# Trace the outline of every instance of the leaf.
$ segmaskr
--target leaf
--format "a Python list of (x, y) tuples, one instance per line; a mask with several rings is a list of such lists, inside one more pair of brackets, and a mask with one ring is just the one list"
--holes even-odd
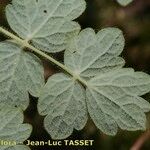
[(103, 29), (96, 34), (95, 33), (92, 29), (88, 28), (80, 32), (80, 33), (77, 37), (73, 39), (71, 43), (69, 43), (68, 47), (65, 53), (65, 62), (66, 66), (73, 70), (75, 74), (76, 74), (84, 78), (87, 78), (95, 76), (101, 73), (107, 72), (113, 69), (117, 69), (122, 67), (124, 64), (124, 60), (120, 57), (117, 56), (123, 51), (124, 45), (124, 38), (121, 31), (119, 29), (115, 28), (107, 28)]
[(23, 108), (21, 109), (26, 109), (26, 106), (27, 108), (29, 102), (28, 91), (34, 96), (38, 97), (39, 95), (40, 90), (44, 85), (44, 71), (40, 60), (34, 55), (30, 53), (26, 52), (23, 51), (21, 47), (14, 43), (8, 42), (1, 42), (0, 45), (0, 102), (3, 102), (8, 105), (19, 106)]
[(80, 27), (77, 23), (72, 21), (82, 14), (82, 13), (85, 9), (85, 1), (83, 0), (12, 0), (12, 4), (9, 4), (6, 9), (6, 14), (8, 22), (11, 27), (19, 36), (28, 41), (31, 40), (31, 41), (36, 47), (40, 48), (45, 51), (50, 52), (57, 52), (65, 49), (68, 39), (76, 34), (80, 31)]
[(22, 124), (23, 122), (23, 113), (20, 109), (16, 108), (9, 107), (2, 103), (0, 103), (0, 139), (4, 141), (8, 141), (12, 143), (16, 142), (14, 143), (18, 144), (14, 146), (12, 145), (8, 145), (6, 146), (2, 145), (0, 146), (0, 150), (18, 150), (22, 149), (25, 150), (29, 150), (29, 148), (27, 146), (23, 145), (23, 142), (30, 136), (32, 129), (31, 125), (27, 124)]
[[(150, 104), (141, 97), (144, 94), (150, 91), (150, 76), (141, 72), (135, 72), (131, 69), (122, 69), (124, 62), (120, 55), (124, 46), (124, 40), (121, 30), (114, 28), (106, 28), (96, 34), (92, 29), (85, 29), (76, 37), (72, 39), (65, 53), (65, 64), (72, 72), (72, 78), (63, 74), (58, 74), (51, 76), (41, 93), (38, 108), (41, 115), (46, 115), (44, 123), (45, 128), (49, 132), (53, 139), (62, 139), (68, 137), (72, 132), (74, 128), (77, 129), (74, 125), (77, 121), (73, 118), (78, 118), (81, 126), (79, 129), (82, 129), (87, 121), (87, 112), (93, 120), (95, 124), (100, 130), (109, 135), (116, 135), (119, 126), (122, 129), (131, 131), (136, 130), (141, 130), (145, 129), (146, 117), (144, 113), (150, 111)], [(76, 80), (78, 80), (86, 87), (86, 97), (84, 96), (85, 90)], [(76, 95), (76, 99), (72, 101), (72, 100)], [(85, 111), (87, 106), (88, 112)], [(87, 101), (84, 103), (84, 98)], [(79, 109), (74, 108), (78, 106)]]
[(132, 2), (134, 0), (117, 0), (117, 2), (123, 6), (126, 6)]
[(85, 101), (85, 91), (81, 85), (76, 81), (75, 81), (68, 76), (62, 73), (51, 76), (42, 91), (39, 100), (38, 108), (41, 115), (47, 115), (44, 121), (44, 125), (47, 131), (49, 132), (53, 139), (62, 139), (67, 137), (70, 136), (73, 131), (73, 129), (81, 130), (85, 125), (87, 121), (87, 113)]
[(30, 150), (30, 148), (24, 145), (16, 145), (16, 146), (5, 148), (0, 147), (0, 150)]
[(24, 64), (25, 70), (26, 72), (24, 80), (26, 83), (27, 90), (31, 93), (30, 94), (36, 97), (39, 97), (40, 95), (41, 88), (43, 87), (45, 83), (44, 74), (44, 70), (41, 60), (33, 54), (31, 53), (26, 53), (25, 51), (24, 55), (23, 60), (22, 60)]
[(144, 112), (150, 111), (150, 104), (140, 97), (138, 97), (150, 91), (150, 76), (144, 73), (140, 72), (135, 72), (131, 69), (119, 69), (121, 70), (117, 70), (106, 73), (98, 76), (92, 79), (88, 82), (88, 87), (86, 93), (88, 109), (89, 112), (91, 117), (98, 128), (105, 133), (111, 135), (115, 135), (117, 131), (118, 126), (122, 129), (134, 131), (135, 130), (141, 130), (145, 129), (146, 119)]

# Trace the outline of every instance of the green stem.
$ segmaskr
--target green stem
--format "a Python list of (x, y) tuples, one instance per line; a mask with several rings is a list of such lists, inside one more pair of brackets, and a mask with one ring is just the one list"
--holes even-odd
[(51, 62), (55, 64), (64, 70), (71, 75), (74, 79), (79, 81), (86, 86), (87, 86), (87, 82), (78, 75), (75, 74), (72, 70), (68, 68), (64, 65), (53, 58), (42, 51), (36, 48), (31, 45), (26, 41), (20, 38), (13, 34), (1, 27), (0, 28), (0, 32), (13, 39), (19, 43), (24, 47), (28, 48), (33, 51), (37, 54), (45, 58)]

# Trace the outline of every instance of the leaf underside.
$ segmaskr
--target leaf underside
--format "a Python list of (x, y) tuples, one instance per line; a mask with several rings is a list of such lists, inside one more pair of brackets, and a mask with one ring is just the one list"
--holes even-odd
[(15, 146), (14, 146), (6, 148), (2, 147), (4, 148), (1, 147), (0, 150), (29, 150), (31, 149), (27, 146), (23, 145), (17, 145)]
[(62, 73), (54, 75), (48, 80), (46, 84), (40, 97), (38, 106), (40, 114), (45, 115), (47, 115), (44, 122), (45, 127), (53, 138), (56, 139), (62, 139), (68, 137), (72, 133), (74, 128), (78, 130), (80, 130), (85, 126), (87, 119), (87, 115), (85, 99), (85, 91), (81, 85), (76, 81), (73, 81), (72, 78)]
[(85, 9), (85, 1), (83, 0), (30, 0), (12, 0), (12, 4), (9, 4), (6, 9), (6, 14), (8, 22), (11, 28), (23, 39), (31, 41), (36, 47), (40, 48), (45, 51), (50, 52), (57, 52), (65, 49), (66, 48), (66, 44), (68, 40), (71, 37), (77, 34), (80, 30), (80, 26), (76, 22), (72, 21), (82, 14)]
[[(38, 108), (41, 115), (47, 115), (44, 122), (45, 127), (52, 137), (54, 139), (62, 139), (67, 137), (72, 134), (73, 129), (77, 129), (75, 125), (79, 123), (77, 119), (81, 120), (81, 114), (83, 122), (80, 122), (81, 128), (77, 128), (82, 130), (87, 120), (87, 115), (88, 113), (98, 128), (106, 134), (110, 135), (114, 135), (118, 132), (118, 127), (122, 129), (131, 131), (138, 130), (144, 130), (146, 126), (146, 117), (144, 113), (150, 111), (150, 104), (142, 98), (139, 97), (150, 91), (150, 76), (141, 72), (136, 72), (132, 69), (122, 68), (124, 64), (124, 60), (119, 56), (124, 48), (124, 40), (121, 30), (114, 28), (105, 28), (96, 34), (92, 29), (86, 29), (80, 32), (78, 36), (72, 39), (71, 43), (69, 43), (65, 52), (65, 65), (73, 71), (76, 76), (80, 76), (87, 84), (84, 90), (81, 85), (72, 78), (63, 74), (57, 74), (50, 77), (40, 96)], [(76, 100), (75, 97), (72, 104), (72, 99), (76, 94)], [(78, 88), (74, 88), (77, 86), (78, 84)], [(80, 115), (78, 113), (80, 109)]]
[(2, 103), (0, 103), (0, 139), (4, 141), (15, 142), (16, 142), (17, 145), (13, 146), (8, 146), (10, 145), (5, 146), (1, 145), (0, 148), (0, 150), (21, 150), (19, 149), (26, 150), (30, 150), (28, 146), (23, 145), (23, 142), (30, 136), (32, 129), (32, 127), (28, 124), (22, 124), (23, 122), (23, 113), (20, 109), (16, 108), (9, 107)]
[(134, 0), (117, 0), (118, 3), (123, 6), (126, 6), (132, 2)]
[(150, 79), (149, 75), (146, 74), (141, 72), (135, 72), (131, 69), (119, 69), (121, 70), (112, 71), (106, 74), (103, 74), (96, 77), (90, 80), (88, 84), (90, 85), (87, 89), (86, 93), (87, 97), (87, 101), (88, 109), (89, 112), (91, 117), (95, 123), (97, 127), (101, 129), (104, 133), (111, 135), (115, 135), (117, 132), (118, 126), (122, 129), (131, 131), (138, 130), (143, 130), (145, 129), (146, 117), (144, 113), (145, 112), (150, 111), (150, 104), (142, 98), (138, 96), (140, 96), (150, 91)]
[[(131, 131), (145, 129), (146, 119), (145, 112), (150, 111), (150, 104), (141, 97), (139, 97), (150, 91), (150, 76), (141, 72), (135, 72), (132, 69), (122, 68), (125, 64), (120, 55), (123, 50), (125, 41), (122, 33), (123, 32), (116, 28), (107, 28), (103, 29), (96, 34), (91, 28), (85, 29), (79, 33), (80, 27), (74, 20), (80, 15), (81, 15), (85, 8), (85, 0), (12, 0), (12, 4), (8, 5), (6, 9), (6, 16), (10, 26), (20, 37), (34, 45), (36, 47), (48, 52), (57, 52), (65, 50), (64, 61), (65, 66), (73, 72), (73, 77), (61, 73), (51, 76), (44, 87), (44, 72), (40, 60), (33, 54), (23, 51), (23, 49), (16, 44), (11, 42), (0, 42), (0, 101), (7, 105), (22, 107), (24, 110), (28, 105), (28, 92), (34, 96), (39, 97), (38, 109), (41, 115), (46, 115), (44, 122), (44, 125), (46, 129), (51, 135), (53, 139), (61, 139), (66, 138), (72, 133), (74, 129), (81, 130), (85, 125), (89, 115), (97, 127), (106, 134), (111, 135), (116, 135), (118, 128)], [(87, 83), (84, 86), (75, 79), (77, 78), (84, 83)], [(14, 147), (11, 149), (19, 149), (18, 147)], [(19, 130), (18, 127), (14, 132)], [(127, 2), (122, 5), (126, 5), (128, 1)]]
[(89, 28), (87, 28), (80, 32), (80, 34), (69, 43), (66, 51), (65, 52), (65, 65), (69, 68), (71, 69), (77, 74), (84, 78), (89, 78), (105, 72), (107, 72), (113, 69), (117, 69), (122, 67), (123, 65), (124, 67), (124, 62), (123, 58), (119, 57), (119, 56), (123, 50), (124, 46), (124, 38), (122, 34), (122, 31), (116, 28), (109, 28), (103, 29), (96, 34), (95, 33), (93, 29)]
[(14, 43), (6, 41), (7, 42), (1, 42), (0, 45), (0, 102), (2, 102), (6, 104), (6, 105), (17, 106), (21, 107), (22, 109), (26, 109), (29, 103), (29, 97), (28, 92), (32, 95), (36, 97), (38, 97), (40, 92), (40, 90), (44, 85), (44, 70), (40, 60), (34, 55), (30, 53), (26, 52), (23, 51), (21, 47)]

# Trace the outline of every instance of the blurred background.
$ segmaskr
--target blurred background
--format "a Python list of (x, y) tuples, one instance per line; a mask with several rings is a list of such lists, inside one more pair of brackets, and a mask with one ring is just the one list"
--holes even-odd
[[(83, 29), (87, 27), (92, 27), (97, 32), (101, 29), (105, 27), (117, 27), (123, 30), (124, 35), (126, 40), (126, 45), (124, 50), (122, 56), (126, 61), (126, 67), (132, 67), (136, 70), (145, 72), (150, 74), (150, 0), (136, 0), (132, 3), (126, 7), (121, 6), (114, 0), (87, 0), (87, 9), (81, 17), (77, 19)], [(147, 126), (147, 131), (143, 132), (140, 131), (136, 132), (119, 131), (117, 135), (114, 137), (107, 136), (100, 132), (94, 125), (90, 119), (85, 128), (81, 131), (76, 131), (67, 139), (83, 139), (90, 139), (94, 140), (94, 145), (91, 147), (64, 147), (66, 146), (58, 147), (31, 147), (32, 150), (53, 150), (58, 149), (63, 150), (150, 150), (150, 113), (146, 115), (148, 119)], [(37, 100), (30, 95), (30, 105), (25, 112), (25, 118), (24, 122), (32, 124), (34, 128), (31, 137), (28, 139), (33, 140), (44, 140), (46, 141), (50, 139), (50, 137), (43, 127), (43, 121), (44, 117), (40, 116), (37, 111)], [(6, 28), (11, 31), (7, 23), (5, 16), (5, 6), (12, 1), (8, 0), (0, 0), (0, 26), (4, 26)], [(57, 67), (44, 60), (43, 61), (45, 72), (45, 79), (46, 79), (53, 74), (60, 71)], [(53, 57), (60, 61), (63, 61), (63, 52), (58, 54), (53, 55)], [(150, 102), (150, 94), (142, 96)], [(1, 41), (6, 39), (2, 34), (0, 36)]]

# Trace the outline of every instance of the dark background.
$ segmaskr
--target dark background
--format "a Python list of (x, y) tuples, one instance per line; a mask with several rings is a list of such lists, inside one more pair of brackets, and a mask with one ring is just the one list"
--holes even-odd
[[(117, 27), (123, 30), (126, 41), (126, 45), (124, 50), (122, 56), (126, 61), (126, 67), (132, 67), (136, 70), (145, 72), (150, 74), (150, 0), (136, 0), (127, 7), (122, 7), (114, 0), (87, 0), (87, 8), (83, 15), (76, 20), (81, 24), (82, 28), (91, 27), (97, 32), (101, 29), (105, 27)], [(81, 132), (75, 131), (69, 139), (91, 139), (95, 140), (93, 147), (64, 147), (66, 146), (58, 147), (32, 147), (33, 150), (53, 150), (58, 149), (63, 150), (150, 150), (150, 131), (148, 130), (144, 132), (139, 131), (135, 132), (119, 131), (117, 135), (114, 137), (107, 136), (102, 133), (95, 127), (90, 119), (86, 126)], [(30, 104), (29, 108), (25, 112), (25, 122), (31, 123), (34, 128), (30, 140), (44, 140), (46, 141), (50, 139), (50, 137), (44, 129), (43, 126), (43, 117), (38, 114), (36, 107), (37, 103), (37, 99), (30, 97)], [(0, 0), (0, 26), (4, 26), (6, 28), (11, 31), (7, 23), (5, 16), (5, 7), (11, 0)], [(43, 62), (45, 69), (45, 79), (46, 79), (53, 74), (60, 71), (57, 67), (43, 60)], [(61, 61), (63, 60), (63, 52), (52, 56)], [(150, 125), (150, 114), (147, 114), (148, 121), (147, 126), (149, 129)], [(148, 94), (143, 97), (149, 101), (150, 101), (150, 94)], [(6, 38), (2, 35), (0, 35), (0, 39), (3, 40)], [(136, 144), (137, 148), (133, 149)]]

